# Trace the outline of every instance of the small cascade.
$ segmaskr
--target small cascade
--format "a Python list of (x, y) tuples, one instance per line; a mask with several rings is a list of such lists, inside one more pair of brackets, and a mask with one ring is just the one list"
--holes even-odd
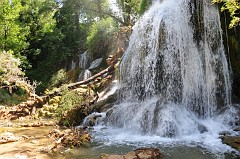
[(118, 80), (114, 80), (105, 90), (100, 93), (99, 92), (99, 97), (98, 101), (104, 100), (108, 98), (109, 96), (114, 94), (119, 88), (119, 81)]
[(79, 68), (86, 69), (89, 67), (90, 62), (91, 58), (90, 60), (90, 56), (88, 52), (89, 51), (85, 51), (85, 52), (79, 55)]
[[(142, 134), (156, 135), (164, 137), (171, 137), (186, 136), (194, 134), (202, 133), (209, 130), (200, 120), (213, 119), (218, 115), (218, 111), (225, 107), (229, 107), (231, 103), (231, 85), (228, 65), (222, 40), (222, 32), (221, 28), (218, 8), (207, 0), (157, 0), (149, 10), (134, 27), (129, 46), (124, 55), (120, 66), (121, 82), (120, 104), (115, 106), (110, 112), (107, 118), (107, 122), (108, 126), (122, 128), (136, 131)], [(217, 128), (221, 129), (227, 129), (227, 124), (221, 123), (222, 125)]]
[(86, 69), (87, 70), (84, 70), (79, 74), (78, 81), (82, 81), (87, 79), (92, 76), (92, 74), (90, 70)]
[(82, 69), (82, 70), (78, 76), (78, 81), (82, 81), (87, 79), (88, 78), (92, 76), (92, 74), (90, 70), (88, 69), (90, 65), (91, 60), (90, 55), (88, 51), (85, 51), (85, 52), (79, 55), (79, 68)]
[(71, 70), (75, 69), (76, 67), (76, 62), (72, 60), (71, 63)]

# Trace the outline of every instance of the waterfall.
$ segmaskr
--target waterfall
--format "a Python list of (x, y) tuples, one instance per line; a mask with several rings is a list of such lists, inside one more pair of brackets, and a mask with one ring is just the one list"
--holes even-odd
[(86, 69), (89, 67), (90, 59), (88, 51), (85, 51), (85, 52), (79, 55), (79, 68)]
[(82, 69), (82, 70), (78, 76), (78, 81), (86, 80), (88, 78), (92, 76), (92, 74), (90, 70), (88, 68), (90, 65), (91, 60), (90, 55), (91, 54), (87, 51), (85, 51), (85, 52), (79, 55), (79, 68)]
[(229, 70), (222, 40), (222, 33), (219, 14), (217, 6), (211, 4), (210, 0), (158, 0), (153, 4), (149, 10), (139, 21), (133, 28), (133, 32), (130, 41), (129, 46), (124, 55), (120, 66), (121, 80), (121, 92), (119, 102), (120, 104), (115, 106), (108, 117), (108, 125), (115, 127), (131, 129), (146, 134), (153, 134), (170, 137), (174, 136), (187, 135), (207, 131), (205, 127), (199, 123), (199, 119), (205, 119), (215, 117), (218, 110), (231, 104), (231, 84), (229, 74)]
[(92, 75), (91, 71), (87, 69), (85, 70), (84, 70), (79, 74), (78, 81), (82, 81), (87, 79), (91, 77)]
[(75, 63), (72, 59), (71, 64), (71, 70), (75, 69), (76, 67), (76, 61)]

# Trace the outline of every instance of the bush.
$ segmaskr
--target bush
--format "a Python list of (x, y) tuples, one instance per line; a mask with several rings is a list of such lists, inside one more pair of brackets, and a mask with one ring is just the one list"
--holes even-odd
[(24, 90), (19, 89), (18, 88), (16, 92), (11, 95), (9, 94), (8, 90), (4, 89), (0, 89), (0, 104), (10, 106), (15, 105), (27, 100), (28, 96)]
[(13, 105), (18, 104), (24, 101), (28, 98), (28, 94), (26, 90), (20, 86), (17, 84), (21, 83), (26, 86), (27, 90), (29, 86), (25, 80), (24, 76), (24, 72), (20, 69), (20, 60), (14, 57), (12, 51), (2, 51), (4, 52), (0, 52), (0, 104), (7, 105)]
[(88, 114), (88, 109), (87, 104), (88, 106), (88, 101), (90, 100), (90, 96), (86, 93), (86, 94), (81, 91), (72, 90), (72, 91), (65, 90), (65, 91), (59, 103), (58, 107), (56, 111), (57, 115), (60, 119), (59, 123), (60, 125), (71, 126), (75, 125), (73, 126), (79, 125)]
[(63, 69), (60, 70), (53, 75), (49, 82), (48, 89), (52, 89), (52, 88), (61, 86), (63, 84), (67, 81), (66, 71)]

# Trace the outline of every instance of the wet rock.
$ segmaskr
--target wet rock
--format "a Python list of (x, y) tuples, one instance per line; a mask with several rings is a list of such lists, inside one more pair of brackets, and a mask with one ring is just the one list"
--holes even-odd
[(201, 133), (207, 132), (208, 131), (207, 127), (201, 124), (198, 124), (198, 129), (200, 132)]
[(101, 114), (97, 114), (95, 113), (93, 114), (92, 114), (87, 117), (86, 118), (83, 124), (85, 126), (95, 126), (97, 122), (97, 119), (103, 116)]
[(163, 155), (161, 154), (159, 149), (155, 148), (140, 148), (142, 149), (138, 149), (130, 152), (124, 155), (114, 155), (104, 154), (100, 156), (100, 159), (162, 159), (163, 157)]
[(221, 138), (223, 143), (228, 145), (238, 150), (240, 150), (240, 136), (222, 136), (219, 138)]
[(112, 94), (114, 95), (111, 95), (104, 100), (98, 102), (91, 106), (90, 111), (91, 112), (104, 112), (113, 107), (115, 102), (117, 101), (117, 94)]
[(112, 155), (104, 154), (100, 156), (100, 159), (125, 159), (124, 156), (120, 155)]
[(240, 125), (239, 127), (236, 127), (232, 130), (236, 131), (240, 131)]
[(9, 107), (5, 107), (0, 109), (0, 119), (3, 120), (14, 120), (18, 119), (22, 117), (25, 117), (36, 114), (35, 113), (37, 108), (39, 107), (40, 103), (35, 100), (30, 98), (28, 101), (24, 102), (21, 103), (15, 106)]
[(159, 149), (153, 148), (141, 148), (143, 149), (139, 149), (135, 150), (135, 153), (138, 158), (143, 159), (158, 159), (162, 158), (162, 156)]
[(224, 136), (230, 135), (232, 134), (228, 131), (223, 131), (219, 133), (219, 135)]
[(53, 122), (36, 122), (32, 123), (24, 123), (18, 124), (18, 126), (23, 127), (35, 127), (48, 126), (52, 126), (57, 125)]

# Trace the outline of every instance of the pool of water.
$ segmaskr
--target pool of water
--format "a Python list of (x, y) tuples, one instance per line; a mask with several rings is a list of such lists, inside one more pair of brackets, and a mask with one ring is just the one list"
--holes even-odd
[(40, 159), (99, 159), (102, 154), (125, 154), (138, 148), (148, 147), (159, 148), (165, 159), (240, 159), (240, 153), (228, 146), (222, 143), (218, 135), (210, 134), (200, 134), (179, 138), (162, 138), (158, 136), (153, 136), (142, 135), (136, 132), (131, 132), (127, 130), (121, 129), (117, 129), (109, 128), (102, 126), (97, 126), (91, 129), (90, 130), (92, 138), (93, 136), (92, 142), (88, 146), (84, 147), (65, 150), (61, 151), (57, 151), (52, 154), (42, 153), (39, 149), (44, 149), (49, 147), (52, 144), (47, 135), (51, 129), (55, 127), (32, 127), (28, 128), (22, 127), (4, 127), (2, 124), (1, 128), (5, 131), (13, 132), (17, 136), (25, 135), (31, 137), (30, 139), (17, 142), (0, 145), (0, 159), (4, 159), (2, 158), (7, 157), (19, 158), (15, 155), (20, 155), (27, 150)]
[[(215, 139), (206, 135), (206, 134), (201, 137), (191, 137), (179, 139), (162, 138), (157, 136), (143, 136), (128, 132), (127, 134), (125, 130), (116, 129), (112, 129), (101, 127), (96, 127), (90, 131), (92, 132), (93, 139), (89, 146), (85, 148), (74, 149), (64, 152), (65, 158), (82, 159), (99, 159), (100, 154), (125, 154), (138, 148), (147, 147), (159, 148), (165, 159), (240, 159), (240, 153), (226, 145), (221, 143), (221, 140)], [(202, 142), (205, 140), (209, 140), (209, 142)], [(199, 139), (202, 138), (202, 141)]]

